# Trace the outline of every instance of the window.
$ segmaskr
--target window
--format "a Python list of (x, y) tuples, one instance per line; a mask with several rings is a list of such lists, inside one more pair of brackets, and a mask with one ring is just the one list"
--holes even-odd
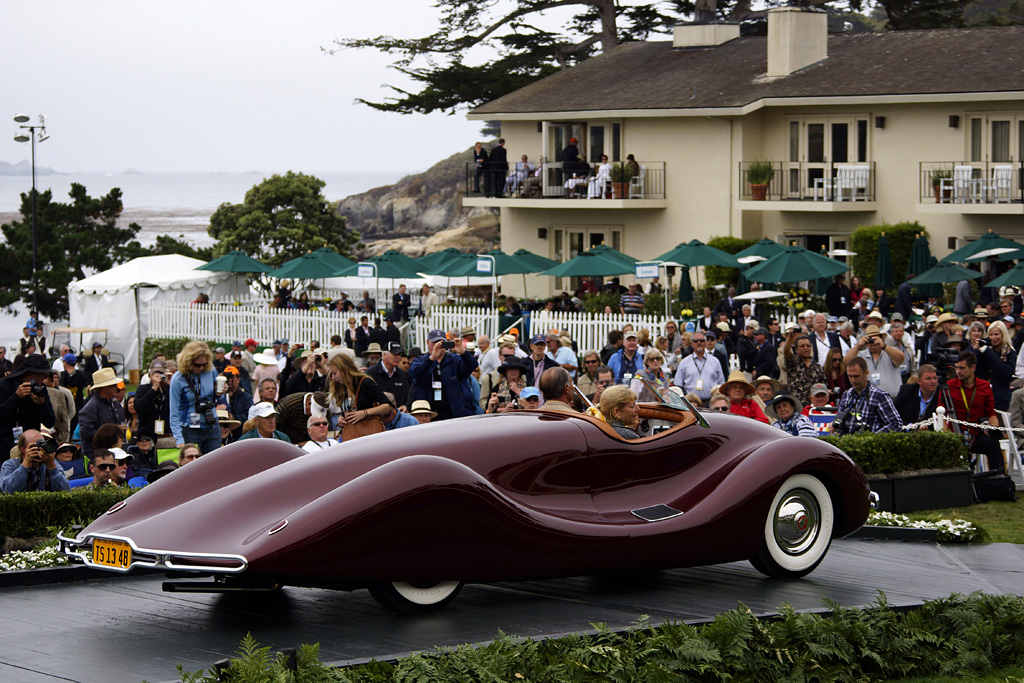
[(985, 162), (1006, 163), (1024, 160), (1024, 112), (997, 112), (999, 113), (973, 114), (968, 116), (969, 123), (966, 144), (967, 159), (972, 162)]
[(834, 164), (857, 163), (868, 163), (870, 154), (868, 115), (848, 115), (831, 117), (795, 117), (787, 121), (788, 139), (787, 161), (784, 165), (787, 183), (786, 195), (797, 197), (812, 193), (816, 180), (825, 178), (827, 174), (835, 175)]

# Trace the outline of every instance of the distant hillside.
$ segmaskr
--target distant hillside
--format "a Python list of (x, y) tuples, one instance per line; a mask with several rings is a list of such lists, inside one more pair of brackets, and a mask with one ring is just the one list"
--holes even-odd
[(467, 149), (439, 162), (422, 173), (406, 176), (393, 185), (375, 188), (364, 193), (347, 197), (338, 203), (338, 211), (348, 219), (348, 226), (360, 233), (367, 252), (372, 255), (389, 248), (396, 248), (409, 255), (416, 256), (450, 246), (466, 249), (487, 249), (498, 245), (497, 212), (486, 208), (463, 209), (461, 202), (461, 191), (464, 187), (466, 163), (472, 160), (471, 149)]
[[(31, 176), (32, 168), (30, 161), (24, 160), (15, 164), (11, 164), (7, 162), (0, 161), (0, 176)], [(37, 166), (36, 171), (36, 175), (58, 175), (58, 172), (50, 168)]]

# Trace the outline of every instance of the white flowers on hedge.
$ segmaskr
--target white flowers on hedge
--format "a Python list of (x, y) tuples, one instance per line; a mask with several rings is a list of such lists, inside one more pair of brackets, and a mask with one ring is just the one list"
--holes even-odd
[(0, 557), (0, 571), (24, 570), (69, 565), (69, 558), (61, 553), (56, 545), (37, 550), (25, 551), (13, 551)]
[(918, 520), (912, 520), (905, 515), (872, 510), (867, 521), (868, 525), (937, 530), (937, 541), (944, 542), (955, 542), (966, 543), (978, 541), (981, 537), (981, 531), (971, 522), (961, 519), (932, 521)]

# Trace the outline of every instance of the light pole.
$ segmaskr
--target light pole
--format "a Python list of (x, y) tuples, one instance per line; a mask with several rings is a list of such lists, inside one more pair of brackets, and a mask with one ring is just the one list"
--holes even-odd
[(14, 137), (14, 141), (22, 143), (31, 141), (32, 189), (32, 287), (33, 291), (32, 298), (32, 310), (38, 312), (37, 261), (37, 203), (35, 150), (37, 141), (41, 143), (49, 138), (45, 129), (45, 115), (39, 115), (36, 124), (31, 124), (29, 115), (19, 114), (14, 117), (14, 121), (19, 124), (20, 131)]

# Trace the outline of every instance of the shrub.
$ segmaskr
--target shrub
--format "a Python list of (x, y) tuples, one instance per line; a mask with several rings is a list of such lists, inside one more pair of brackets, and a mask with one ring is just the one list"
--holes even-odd
[(878, 250), (878, 241), (884, 231), (889, 244), (891, 261), (893, 269), (894, 283), (898, 286), (902, 281), (908, 267), (913, 243), (918, 234), (928, 235), (927, 230), (917, 221), (863, 226), (853, 232), (850, 241), (850, 249), (858, 254), (852, 258), (853, 273), (859, 277), (863, 286), (873, 289)]
[[(161, 352), (169, 360), (174, 360), (177, 355), (190, 340), (185, 338), (163, 338), (147, 337), (144, 342), (143, 357), (142, 368), (148, 368), (154, 356)], [(218, 346), (223, 346), (226, 348), (230, 345), (229, 342), (206, 341), (212, 350)], [(258, 351), (263, 349), (258, 348)]]
[(66, 528), (73, 524), (92, 521), (101, 515), (113, 505), (129, 496), (139, 489), (109, 487), (102, 489), (77, 488), (66, 492), (28, 492), (0, 495), (0, 537), (10, 537), (25, 538), (46, 535), (49, 527)]
[(317, 646), (303, 645), (295, 657), (296, 671), (290, 674), (284, 653), (273, 654), (247, 634), (222, 677), (214, 670), (191, 673), (179, 668), (182, 682), (191, 683), (278, 681), (342, 681), (353, 683), (488, 681), (882, 681), (925, 676), (974, 677), (1017, 664), (1024, 658), (1024, 600), (1014, 595), (993, 596), (976, 593), (970, 596), (954, 595), (905, 612), (891, 609), (882, 595), (870, 608), (844, 608), (829, 602), (830, 615), (798, 613), (786, 604), (777, 619), (759, 619), (744, 605), (716, 617), (713, 622), (700, 626), (672, 622), (651, 628), (644, 617), (632, 629), (616, 633), (599, 624), (597, 634), (568, 636), (539, 641), (502, 635), (479, 647), (463, 646), (410, 655), (393, 662), (371, 662), (342, 669), (328, 669), (319, 660)]
[(868, 475), (892, 474), (904, 471), (930, 469), (969, 469), (969, 457), (962, 437), (952, 433), (923, 432), (899, 433), (864, 434), (827, 437), (823, 438), (844, 452)]
[[(707, 245), (720, 249), (731, 254), (735, 254), (755, 244), (758, 240), (750, 240), (727, 236), (716, 236), (706, 242)], [(705, 266), (705, 273), (707, 280), (707, 285), (723, 284), (727, 285), (737, 280), (740, 272), (739, 268), (728, 268), (720, 266)]]

